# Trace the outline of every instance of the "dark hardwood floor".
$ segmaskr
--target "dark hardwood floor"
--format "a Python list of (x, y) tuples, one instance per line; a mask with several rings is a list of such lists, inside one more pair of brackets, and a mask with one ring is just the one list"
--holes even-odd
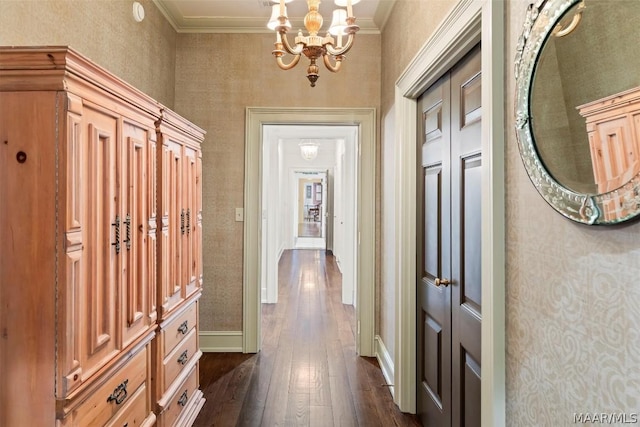
[(225, 353), (207, 353), (202, 356), (200, 367), (200, 383), (207, 401), (193, 426), (316, 426), (320, 427), (341, 426), (421, 426), (416, 417), (400, 412), (393, 402), (376, 359), (356, 356), (354, 334), (355, 315), (353, 307), (341, 304), (341, 276), (333, 257), (323, 251), (296, 250), (284, 252), (279, 267), (279, 296), (277, 304), (264, 304), (262, 314), (263, 350), (257, 354)]

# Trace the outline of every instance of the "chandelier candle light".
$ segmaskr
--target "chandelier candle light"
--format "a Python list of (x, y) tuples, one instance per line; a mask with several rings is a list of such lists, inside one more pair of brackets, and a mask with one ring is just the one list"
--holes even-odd
[[(333, 11), (333, 17), (331, 25), (325, 37), (318, 35), (324, 20), (318, 11), (320, 0), (307, 0), (308, 12), (304, 19), (304, 25), (309, 35), (305, 36), (299, 31), (293, 47), (288, 43), (287, 32), (292, 28), (287, 16), (285, 4), (294, 0), (272, 0), (273, 3), (278, 3), (272, 6), (272, 14), (267, 27), (276, 31), (275, 49), (272, 53), (276, 58), (278, 66), (284, 70), (288, 70), (296, 66), (303, 54), (311, 61), (307, 71), (307, 77), (311, 83), (311, 87), (315, 87), (318, 76), (319, 67), (316, 62), (321, 56), (327, 69), (333, 72), (339, 71), (346, 54), (352, 46), (355, 34), (360, 29), (355, 23), (356, 19), (353, 15), (352, 5), (357, 3), (361, 0), (335, 0), (336, 6), (346, 6), (346, 9), (337, 9)], [(282, 58), (286, 53), (293, 54), (293, 58), (287, 65)], [(347, 38), (346, 43), (343, 44), (343, 38), (346, 34)], [(336, 40), (331, 36), (337, 36)]]

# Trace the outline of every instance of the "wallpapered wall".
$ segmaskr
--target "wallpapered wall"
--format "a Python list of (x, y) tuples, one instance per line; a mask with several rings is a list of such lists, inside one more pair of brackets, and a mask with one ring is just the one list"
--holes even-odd
[(26, 46), (31, 45), (43, 46), (69, 45), (98, 64), (165, 105), (172, 108), (174, 103), (175, 49), (176, 33), (151, 0), (139, 0), (145, 8), (145, 19), (138, 24), (132, 17), (132, 0), (0, 0), (0, 45)]
[(275, 39), (274, 34), (180, 34), (177, 41), (176, 110), (205, 129), (208, 133), (203, 148), (203, 248), (205, 289), (201, 300), (200, 319), (202, 331), (238, 331), (242, 329), (242, 279), (243, 223), (234, 221), (234, 208), (243, 206), (244, 176), (245, 114), (248, 106), (273, 107), (379, 107), (380, 93), (380, 37), (376, 35), (357, 35), (356, 46), (350, 52), (339, 73), (333, 74), (320, 65), (320, 77), (315, 88), (311, 88), (306, 77), (307, 61), (303, 60), (293, 70), (283, 71), (278, 68), (271, 53)]
[(506, 250), (507, 260), (506, 283), (507, 416), (509, 426), (573, 425), (573, 412), (640, 412), (640, 248), (640, 223), (616, 227), (587, 227), (565, 220), (543, 201), (529, 180), (521, 161), (515, 138), (513, 112), (515, 85), (512, 66), (528, 3), (524, 1), (511, 1), (506, 4), (506, 115)]
[[(531, 183), (522, 164), (515, 136), (513, 119), (515, 88), (513, 61), (528, 4), (527, 0), (512, 0), (505, 3), (505, 45), (506, 183), (506, 266), (507, 426), (574, 426), (574, 413), (587, 412), (626, 413), (629, 417), (640, 412), (640, 245), (640, 222), (609, 228), (581, 226), (564, 219), (543, 201)], [(394, 82), (433, 30), (429, 21), (442, 9), (446, 15), (453, 2), (430, 2), (397, 2), (382, 37), (382, 52), (385, 59), (391, 52), (405, 60), (394, 63), (382, 60), (382, 119), (392, 110)], [(379, 329), (387, 347), (393, 343), (393, 307), (382, 303)], [(418, 42), (397, 36), (399, 28), (410, 28), (422, 36)], [(381, 283), (382, 301), (393, 297), (393, 284)], [(382, 135), (393, 135), (384, 125), (394, 126), (393, 120), (384, 120)], [(382, 162), (382, 174), (385, 174), (386, 157)], [(382, 145), (391, 143), (383, 139)], [(382, 235), (382, 248), (386, 244)]]

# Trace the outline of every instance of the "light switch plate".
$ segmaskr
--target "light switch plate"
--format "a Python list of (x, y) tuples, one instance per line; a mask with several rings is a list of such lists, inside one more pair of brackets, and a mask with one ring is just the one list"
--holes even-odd
[(242, 222), (244, 218), (243, 208), (236, 208), (235, 211), (235, 221), (238, 222)]

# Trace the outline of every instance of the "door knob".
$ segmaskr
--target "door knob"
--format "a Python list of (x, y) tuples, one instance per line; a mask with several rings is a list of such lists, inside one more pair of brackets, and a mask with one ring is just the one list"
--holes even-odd
[(434, 282), (436, 286), (445, 286), (445, 287), (451, 284), (450, 280), (443, 278), (444, 279), (437, 278), (436, 277)]

